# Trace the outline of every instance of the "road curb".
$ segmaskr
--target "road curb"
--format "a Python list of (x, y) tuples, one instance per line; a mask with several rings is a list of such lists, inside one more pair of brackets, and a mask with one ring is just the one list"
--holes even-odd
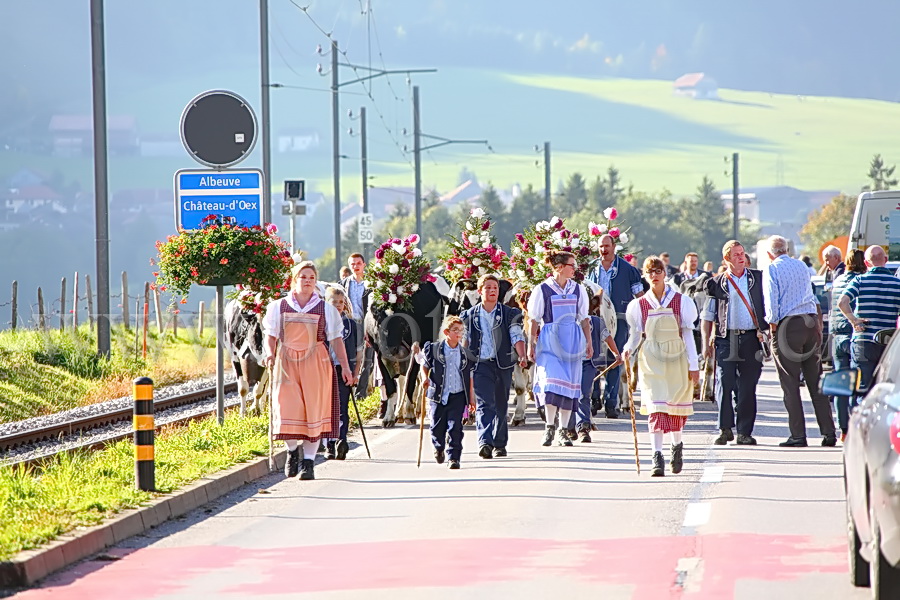
[[(203, 477), (172, 493), (153, 499), (148, 505), (135, 509), (126, 510), (100, 524), (68, 532), (41, 548), (21, 552), (8, 560), (0, 562), (0, 589), (32, 586), (38, 581), (59, 570), (93, 554), (152, 528), (174, 517), (181, 516), (253, 481), (269, 474), (268, 458), (261, 458), (248, 463), (241, 463), (220, 472)], [(282, 450), (275, 454), (276, 467), (280, 469), (284, 463), (286, 452)]]

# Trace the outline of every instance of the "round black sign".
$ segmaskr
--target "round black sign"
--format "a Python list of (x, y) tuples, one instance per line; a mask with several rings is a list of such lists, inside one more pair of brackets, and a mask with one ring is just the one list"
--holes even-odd
[(194, 98), (185, 108), (181, 118), (181, 139), (188, 153), (197, 161), (206, 166), (223, 168), (237, 164), (249, 155), (255, 144), (257, 131), (256, 117), (248, 102), (233, 92), (216, 90), (205, 92)]

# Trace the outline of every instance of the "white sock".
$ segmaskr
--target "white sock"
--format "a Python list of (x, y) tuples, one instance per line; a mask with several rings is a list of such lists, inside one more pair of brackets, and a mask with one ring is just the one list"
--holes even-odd
[(651, 445), (653, 453), (661, 452), (663, 447), (664, 434), (661, 432), (650, 432), (651, 441)]
[(292, 452), (298, 449), (298, 440), (288, 439), (284, 441), (288, 450), (288, 451)]
[(682, 442), (682, 431), (672, 431), (671, 433), (672, 445), (675, 446)]
[(570, 421), (572, 412), (571, 410), (566, 410), (560, 409), (559, 412), (560, 424), (560, 428), (567, 429)]
[(549, 426), (554, 425), (556, 419), (557, 413), (557, 407), (553, 405), (547, 404), (545, 407), (546, 425)]
[(319, 441), (303, 441), (303, 450), (304, 458), (307, 459), (315, 460), (319, 445)]

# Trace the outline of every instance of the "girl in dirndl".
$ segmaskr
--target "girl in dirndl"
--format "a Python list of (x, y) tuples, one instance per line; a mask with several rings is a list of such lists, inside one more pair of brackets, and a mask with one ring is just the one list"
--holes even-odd
[(352, 385), (353, 378), (343, 340), (343, 325), (340, 313), (316, 293), (317, 270), (313, 262), (304, 261), (294, 267), (291, 294), (269, 304), (263, 322), (267, 353), (265, 364), (271, 369), (272, 387), (273, 437), (285, 441), (288, 451), (285, 472), (287, 477), (299, 476), (304, 480), (314, 479), (314, 463), (320, 439), (339, 437), (340, 419), (337, 372), (333, 367), (326, 341), (330, 343), (341, 367), (341, 375), (345, 384)]
[(528, 359), (535, 363), (533, 390), (537, 398), (543, 398), (546, 414), (546, 430), (542, 442), (542, 446), (550, 446), (554, 438), (555, 422), (558, 412), (559, 420), (558, 443), (562, 446), (573, 446), (566, 431), (572, 412), (581, 393), (582, 358), (593, 354), (588, 313), (589, 297), (584, 287), (573, 280), (577, 267), (575, 255), (568, 252), (555, 252), (548, 255), (547, 260), (554, 274), (532, 290), (527, 309), (531, 321), (528, 345)]
[(645, 259), (642, 272), (650, 282), (650, 290), (640, 298), (631, 301), (625, 311), (630, 334), (624, 350), (625, 360), (640, 347), (637, 360), (640, 374), (641, 414), (649, 415), (649, 428), (653, 455), (651, 476), (664, 476), (663, 441), (665, 432), (671, 436), (671, 471), (677, 474), (683, 469), (683, 447), (682, 432), (687, 419), (693, 412), (693, 387), (699, 382), (698, 357), (692, 330), (698, 313), (693, 301), (665, 284), (666, 267), (659, 257), (652, 256)]

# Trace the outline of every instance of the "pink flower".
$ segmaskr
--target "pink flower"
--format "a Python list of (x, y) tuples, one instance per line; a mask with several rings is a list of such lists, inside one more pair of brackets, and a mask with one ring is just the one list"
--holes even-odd
[(619, 237), (620, 233), (620, 229), (618, 227), (614, 227), (610, 229), (608, 233), (614, 238), (615, 238)]

